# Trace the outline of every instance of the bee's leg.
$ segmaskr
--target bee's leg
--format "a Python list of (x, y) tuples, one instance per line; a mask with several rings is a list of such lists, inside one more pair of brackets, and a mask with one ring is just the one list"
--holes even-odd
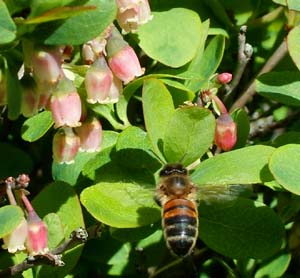
[(156, 203), (160, 206), (162, 206), (162, 204), (159, 196), (158, 195), (154, 195), (154, 197), (153, 198)]

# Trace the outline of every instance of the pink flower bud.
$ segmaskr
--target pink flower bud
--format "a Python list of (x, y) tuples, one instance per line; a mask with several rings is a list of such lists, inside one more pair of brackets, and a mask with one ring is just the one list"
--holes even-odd
[(55, 161), (60, 164), (70, 164), (74, 163), (74, 159), (79, 149), (80, 145), (80, 138), (76, 135), (74, 133), (72, 129), (73, 128), (66, 127), (59, 129), (56, 133), (53, 138), (53, 155), (54, 161)]
[(134, 0), (117, 0), (118, 12), (117, 16), (117, 20), (124, 33), (132, 32), (136, 32), (137, 31), (139, 26), (144, 24), (150, 20), (152, 19), (151, 11), (149, 5), (148, 0), (142, 0), (138, 1)]
[(215, 138), (215, 142), (218, 147), (225, 151), (228, 151), (232, 149), (236, 143), (237, 139), (237, 130), (235, 122), (234, 122), (229, 114), (221, 114), (217, 120), (216, 123)]
[(218, 74), (217, 78), (218, 82), (222, 84), (226, 84), (230, 82), (231, 82), (232, 78), (232, 74), (225, 72), (224, 73)]
[(62, 75), (61, 64), (61, 58), (62, 60), (60, 49), (58, 48), (50, 51), (42, 50), (34, 50), (32, 56), (32, 65), (33, 75), (36, 81), (39, 82), (44, 83), (42, 82), (51, 83), (55, 83), (59, 80)]
[(106, 62), (105, 58), (102, 56), (96, 60), (94, 64), (90, 67), (86, 74), (85, 79), (85, 86), (87, 94), (87, 102), (94, 104), (95, 103), (107, 103), (109, 100), (109, 94), (113, 79), (113, 75)]
[(108, 61), (110, 67), (114, 74), (126, 84), (133, 80), (136, 77), (140, 76), (144, 74), (144, 69), (141, 68), (138, 58), (132, 47), (129, 46), (123, 39), (121, 35), (115, 27), (112, 30), (112, 34), (107, 43), (107, 47)]
[(7, 249), (9, 253), (16, 253), (17, 251), (21, 251), (26, 249), (24, 245), (27, 237), (28, 231), (27, 222), (24, 217), (23, 218), (20, 223), (16, 228), (14, 231), (13, 231), (8, 235), (3, 238), (4, 243), (2, 246), (3, 249)]
[(21, 113), (26, 117), (30, 117), (38, 113), (39, 97), (39, 96), (35, 82), (29, 75), (24, 75), (22, 79), (21, 80), (22, 92), (22, 96)]
[(54, 127), (57, 128), (63, 126), (75, 127), (81, 125), (80, 121), (82, 109), (81, 104), (81, 100), (79, 95), (72, 81), (65, 78), (60, 81), (55, 92), (54, 91), (52, 95), (50, 101), (50, 107), (55, 125)]
[(76, 128), (76, 132), (77, 134), (80, 138), (80, 151), (89, 152), (96, 152), (100, 150), (100, 146), (102, 141), (102, 127), (100, 121), (95, 118), (94, 118), (90, 121), (84, 122), (81, 127)]
[(27, 220), (28, 222), (28, 233), (26, 242), (26, 246), (27, 252), (31, 255), (44, 254), (48, 252), (48, 232), (46, 224), (39, 217), (34, 210), (28, 212), (28, 216)]

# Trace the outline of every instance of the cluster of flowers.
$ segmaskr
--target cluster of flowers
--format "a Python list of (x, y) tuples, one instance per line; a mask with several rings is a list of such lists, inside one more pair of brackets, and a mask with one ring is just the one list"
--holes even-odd
[[(215, 143), (217, 147), (224, 151), (228, 151), (232, 149), (235, 145), (237, 141), (237, 127), (231, 116), (228, 112), (225, 106), (221, 100), (212, 92), (214, 90), (207, 90), (202, 92), (201, 97), (206, 101), (212, 101), (216, 104), (215, 111), (219, 116), (216, 121), (215, 138)], [(232, 75), (229, 73), (223, 72), (225, 73), (218, 74), (216, 79), (217, 85), (224, 85), (228, 83), (232, 80)]]
[(7, 178), (4, 182), (4, 186), (6, 187), (6, 193), (9, 201), (11, 205), (17, 205), (15, 197), (13, 193), (13, 188), (15, 192), (20, 194), (20, 198), (24, 205), (26, 211), (27, 217), (22, 219), (19, 225), (9, 234), (3, 238), (4, 243), (2, 248), (6, 249), (11, 253), (17, 253), (15, 252), (26, 250), (29, 255), (35, 255), (44, 254), (48, 252), (48, 232), (46, 224), (42, 221), (35, 211), (27, 197), (26, 198), (25, 189), (28, 185), (30, 180), (28, 176), (24, 174), (20, 174), (16, 179), (12, 177)]
[[(58, 129), (53, 139), (53, 159), (59, 163), (73, 163), (78, 151), (94, 152), (99, 151), (102, 139), (102, 126), (98, 119), (89, 112), (87, 104), (93, 104), (97, 103), (104, 104), (117, 102), (122, 91), (122, 83), (126, 84), (145, 72), (141, 67), (138, 58), (132, 47), (128, 44), (115, 26), (111, 25), (100, 35), (82, 46), (82, 61), (88, 67), (85, 77), (85, 87), (86, 95), (79, 94), (67, 70), (63, 69), (62, 65), (72, 57), (72, 46), (64, 46), (50, 47), (35, 45), (27, 41), (23, 41), (24, 65), (19, 72), (19, 76), (23, 93), (21, 112), (25, 117), (31, 117), (43, 109), (49, 109), (52, 113), (54, 124), (54, 128)], [(124, 33), (137, 31), (138, 27), (152, 18), (148, 0), (117, 0), (118, 9), (117, 20)], [(0, 105), (6, 105), (5, 76), (0, 72)]]

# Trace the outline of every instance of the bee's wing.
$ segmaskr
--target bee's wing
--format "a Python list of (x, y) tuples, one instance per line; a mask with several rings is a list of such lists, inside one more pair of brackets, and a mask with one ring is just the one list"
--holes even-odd
[(238, 198), (239, 197), (243, 197), (248, 198), (253, 196), (253, 190), (252, 185), (241, 185), (237, 184), (239, 185), (206, 185), (198, 186), (197, 189), (197, 196), (199, 201), (201, 202), (203, 201), (209, 204), (209, 203), (214, 202), (232, 201)]

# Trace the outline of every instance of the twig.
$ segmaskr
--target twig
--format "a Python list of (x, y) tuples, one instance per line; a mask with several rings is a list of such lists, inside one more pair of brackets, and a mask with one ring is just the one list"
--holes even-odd
[(7, 269), (0, 271), (0, 277), (3, 278), (13, 277), (15, 275), (35, 266), (44, 264), (48, 265), (57, 266), (64, 266), (64, 262), (61, 260), (62, 256), (61, 253), (65, 252), (65, 251), (70, 249), (79, 244), (84, 243), (87, 239), (88, 235), (85, 229), (79, 228), (72, 232), (69, 239), (64, 242), (53, 250), (47, 253), (33, 256), (29, 256), (21, 263), (7, 268)]
[[(269, 59), (268, 60), (260, 71), (257, 75), (257, 77), (262, 74), (271, 71), (278, 63), (287, 53), (287, 46), (285, 40), (284, 40)], [(251, 82), (249, 86), (246, 90), (233, 104), (230, 110), (231, 111), (243, 107), (251, 97), (255, 94), (256, 90), (255, 83), (255, 77)]]
[(247, 43), (246, 42), (246, 36), (247, 26), (243, 25), (245, 26), (241, 26), (238, 38), (238, 48), (239, 46), (238, 53), (238, 62), (237, 66), (233, 75), (233, 79), (230, 85), (231, 86), (226, 86), (227, 92), (224, 101), (227, 101), (230, 96), (231, 96), (233, 91), (235, 90), (238, 85), (246, 67), (253, 53), (253, 49), (251, 45)]

